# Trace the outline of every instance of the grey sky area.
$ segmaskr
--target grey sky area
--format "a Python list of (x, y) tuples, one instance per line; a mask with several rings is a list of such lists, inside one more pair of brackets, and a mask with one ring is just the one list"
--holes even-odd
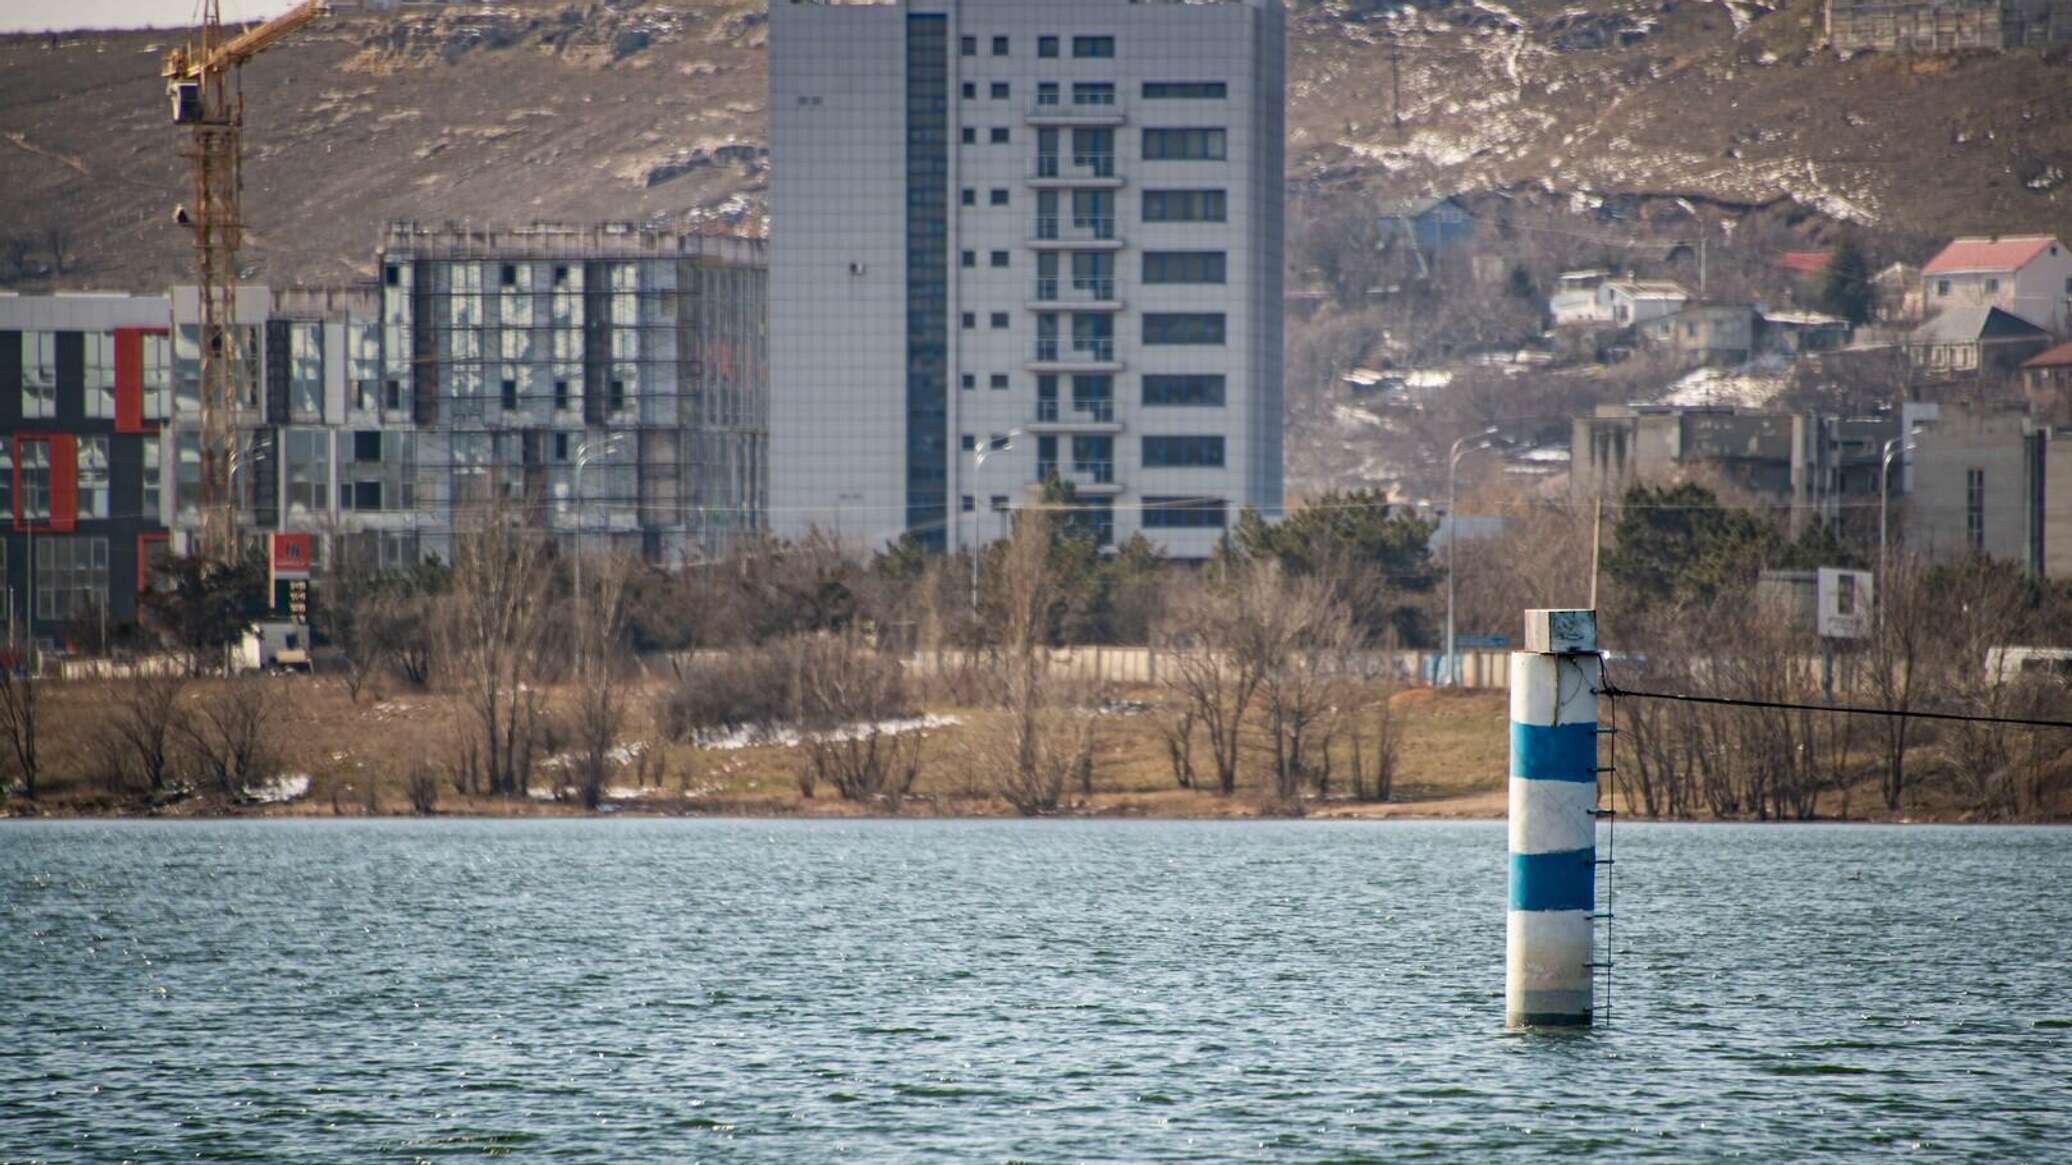
[[(101, 28), (184, 27), (193, 24), (198, 12), (197, 0), (0, 0), (0, 33)], [(226, 22), (238, 23), (270, 17), (292, 6), (293, 0), (224, 0), (223, 17)]]

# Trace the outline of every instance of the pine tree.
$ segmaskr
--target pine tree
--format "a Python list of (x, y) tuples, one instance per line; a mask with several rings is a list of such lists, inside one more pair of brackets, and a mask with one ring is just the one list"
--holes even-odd
[(1826, 313), (1846, 319), (1852, 324), (1862, 324), (1870, 321), (1874, 300), (1869, 261), (1852, 236), (1844, 235), (1832, 248), (1822, 272), (1817, 292), (1820, 309)]

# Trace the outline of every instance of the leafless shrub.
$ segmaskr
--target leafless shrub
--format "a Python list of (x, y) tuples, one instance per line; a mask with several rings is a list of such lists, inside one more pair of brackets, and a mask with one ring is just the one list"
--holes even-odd
[(155, 793), (165, 790), (177, 759), (178, 736), (175, 729), (179, 715), (180, 699), (187, 686), (187, 677), (175, 668), (147, 672), (111, 684), (103, 702), (109, 710), (106, 739), (118, 745), (124, 756), (123, 764)]
[(481, 766), (489, 794), (524, 798), (542, 741), (545, 682), (556, 660), (554, 606), (540, 600), (551, 588), (542, 538), (492, 514), (475, 529), (455, 535), (452, 588), (440, 602), (440, 647), (446, 672), (481, 741)]
[(17, 671), (17, 659), (0, 659), (0, 740), (7, 748), (5, 759), (26, 797), (34, 798), (38, 792), (41, 763), (39, 728), (40, 686), (47, 681), (30, 677), (25, 670)]
[(594, 811), (600, 804), (613, 766), (610, 759), (628, 716), (627, 672), (630, 666), (624, 642), (628, 583), (637, 564), (627, 556), (619, 556), (602, 563), (590, 573), (588, 585), (576, 594), (573, 733), (576, 741), (575, 772), (577, 787), (584, 806)]
[(664, 695), (658, 715), (664, 732), (670, 739), (695, 741), (701, 734), (719, 734), (744, 729), (767, 731), (794, 718), (794, 661), (788, 652), (774, 645), (769, 647), (743, 647), (693, 656), (678, 667), (676, 679)]
[(854, 634), (794, 637), (789, 646), (797, 688), (797, 720), (806, 767), (814, 781), (832, 785), (843, 799), (854, 801), (882, 800), (894, 810), (915, 786), (922, 760), (922, 733), (897, 731), (884, 721), (910, 712), (903, 672), (898, 662), (877, 653)]
[(279, 702), (270, 680), (255, 678), (224, 682), (190, 704), (186, 714), (176, 721), (178, 736), (198, 787), (231, 800), (242, 799), (278, 775), (277, 728)]
[(439, 783), (435, 774), (427, 765), (413, 766), (406, 779), (406, 793), (413, 812), (421, 816), (428, 816), (436, 812), (439, 793)]

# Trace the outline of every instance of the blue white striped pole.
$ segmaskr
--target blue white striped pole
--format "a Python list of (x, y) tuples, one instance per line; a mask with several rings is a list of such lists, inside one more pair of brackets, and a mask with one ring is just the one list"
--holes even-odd
[[(1600, 671), (1591, 612), (1528, 612), (1527, 647), (1569, 648), (1512, 653), (1510, 674), (1509, 905), (1507, 924), (1506, 1025), (1512, 1027), (1589, 1025), (1592, 1015), (1597, 739), (1595, 708)], [(1572, 634), (1547, 636), (1545, 622), (1548, 616), (1567, 617)], [(1578, 623), (1588, 627), (1587, 636), (1573, 632)]]

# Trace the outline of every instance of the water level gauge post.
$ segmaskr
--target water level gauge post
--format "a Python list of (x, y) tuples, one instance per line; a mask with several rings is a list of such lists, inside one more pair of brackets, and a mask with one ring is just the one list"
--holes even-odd
[(1524, 651), (1512, 652), (1510, 678), (1510, 757), (1508, 795), (1509, 881), (1506, 951), (1506, 1025), (1513, 1028), (1586, 1026), (1592, 1022), (1596, 861), (1597, 743), (1596, 694), (1601, 685), (1594, 610), (1527, 610)]

